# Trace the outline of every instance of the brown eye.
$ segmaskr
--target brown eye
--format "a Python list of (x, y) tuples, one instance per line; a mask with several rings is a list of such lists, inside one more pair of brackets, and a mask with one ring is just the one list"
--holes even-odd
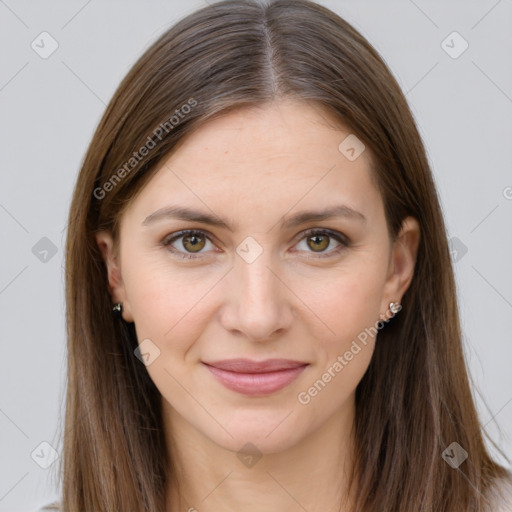
[[(324, 229), (313, 228), (303, 233), (303, 237), (300, 241), (298, 245), (303, 243), (305, 247), (299, 252), (312, 253), (316, 253), (314, 258), (323, 258), (336, 256), (338, 255), (350, 246), (351, 242), (344, 234)], [(333, 240), (336, 245), (333, 247)]]
[(205, 237), (201, 235), (193, 234), (191, 235), (187, 235), (183, 237), (182, 246), (187, 250), (191, 252), (198, 252), (204, 247), (205, 243)]
[[(162, 243), (171, 252), (182, 258), (188, 259), (199, 258), (203, 256), (203, 250), (207, 243), (211, 243), (208, 236), (204, 232), (196, 230), (187, 230), (165, 238)], [(178, 242), (181, 238), (181, 243)]]
[(327, 248), (328, 248), (330, 243), (329, 238), (328, 236), (324, 235), (312, 235), (308, 237), (308, 246), (314, 250), (315, 252), (318, 251), (323, 251)]

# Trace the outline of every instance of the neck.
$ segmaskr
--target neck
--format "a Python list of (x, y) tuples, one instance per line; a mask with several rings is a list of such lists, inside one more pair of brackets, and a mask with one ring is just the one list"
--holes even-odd
[(164, 419), (168, 450), (173, 467), (166, 492), (167, 512), (216, 512), (220, 510), (252, 512), (264, 510), (278, 510), (282, 512), (302, 512), (306, 511), (341, 512), (352, 510), (355, 494), (348, 489), (349, 476), (353, 467), (353, 446), (354, 401), (353, 397), (335, 415), (298, 443), (283, 451), (244, 456), (218, 445), (190, 424), (164, 401)]

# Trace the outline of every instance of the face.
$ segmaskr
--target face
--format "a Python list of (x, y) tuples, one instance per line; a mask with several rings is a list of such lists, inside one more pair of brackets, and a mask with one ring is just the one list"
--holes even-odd
[[(367, 148), (357, 157), (341, 143), (352, 133), (326, 114), (308, 104), (285, 101), (260, 108), (239, 110), (204, 124), (170, 156), (126, 210), (120, 222), (120, 254), (113, 254), (110, 233), (102, 232), (96, 238), (106, 261), (113, 302), (123, 302), (123, 320), (134, 322), (140, 347), (146, 358), (147, 371), (161, 393), (166, 417), (210, 439), (214, 444), (237, 451), (249, 441), (265, 454), (292, 447), (334, 418), (353, 409), (355, 388), (369, 365), (375, 342), (376, 325), (380, 318), (389, 318), (389, 301), (400, 301), (412, 278), (418, 239), (418, 225), (413, 218), (407, 218), (397, 243), (389, 239), (382, 199), (370, 176), (370, 154)], [(196, 212), (193, 219), (178, 216), (178, 210)], [(254, 363), (269, 362), (269, 366), (248, 365), (236, 358)], [(332, 216), (319, 217), (322, 212), (333, 209)], [(318, 214), (317, 218), (298, 215), (305, 212)]]

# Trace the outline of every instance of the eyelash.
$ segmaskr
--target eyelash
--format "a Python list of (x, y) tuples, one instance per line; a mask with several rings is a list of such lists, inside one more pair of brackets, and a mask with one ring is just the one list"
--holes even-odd
[[(326, 229), (312, 228), (304, 232), (302, 238), (298, 241), (300, 242), (305, 238), (319, 235), (324, 236), (326, 235), (340, 243), (338, 247), (326, 253), (316, 253), (316, 255), (312, 257), (307, 257), (307, 259), (312, 259), (332, 257), (333, 255), (337, 255), (350, 246), (350, 242), (348, 238), (340, 233)], [(167, 236), (162, 243), (171, 252), (178, 255), (178, 257), (185, 259), (198, 259), (202, 258), (201, 253), (195, 253), (199, 255), (194, 255), (190, 253), (184, 253), (173, 248), (171, 244), (177, 240), (186, 236), (192, 236), (196, 235), (204, 237), (211, 241), (206, 232), (201, 230), (190, 229), (178, 232), (177, 234)]]

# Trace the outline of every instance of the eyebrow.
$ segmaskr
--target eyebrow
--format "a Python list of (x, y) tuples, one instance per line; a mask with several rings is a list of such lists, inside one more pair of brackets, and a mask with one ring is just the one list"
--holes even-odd
[[(233, 230), (227, 221), (217, 216), (185, 207), (177, 206), (168, 206), (160, 209), (149, 215), (141, 224), (147, 226), (163, 219), (175, 219), (206, 224), (217, 227), (226, 229), (232, 232)], [(305, 223), (313, 221), (320, 221), (340, 217), (356, 220), (365, 224), (367, 220), (362, 213), (346, 205), (337, 205), (335, 206), (326, 208), (320, 211), (305, 211), (297, 213), (286, 219), (286, 215), (281, 222), (282, 228), (292, 228)]]

